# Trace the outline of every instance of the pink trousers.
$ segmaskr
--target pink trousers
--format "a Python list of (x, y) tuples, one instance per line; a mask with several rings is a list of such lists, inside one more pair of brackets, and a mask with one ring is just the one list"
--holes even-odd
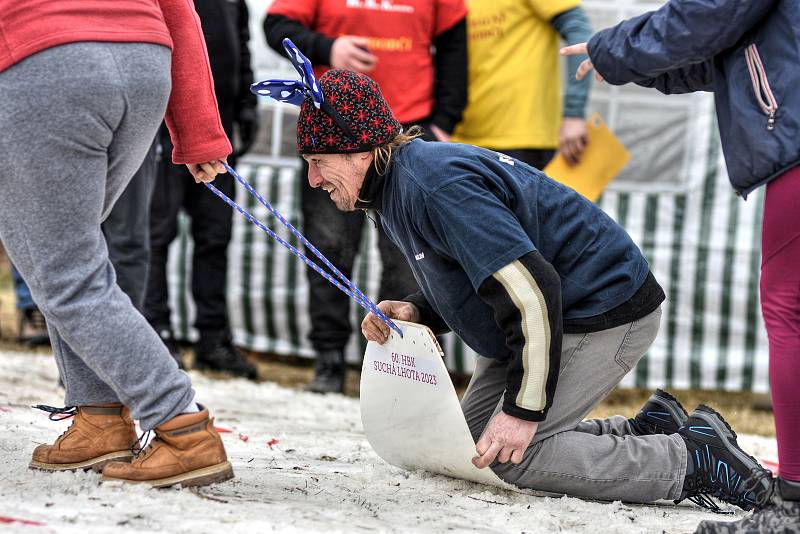
[(762, 258), (760, 286), (762, 311), (769, 340), (769, 368), (778, 447), (778, 452), (781, 476), (791, 481), (800, 481), (800, 167), (796, 167), (767, 184), (762, 233)]

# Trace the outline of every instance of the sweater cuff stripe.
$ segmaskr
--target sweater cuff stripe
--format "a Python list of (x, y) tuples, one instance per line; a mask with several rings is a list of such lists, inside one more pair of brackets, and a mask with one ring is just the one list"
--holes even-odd
[(525, 343), (522, 353), (523, 378), (515, 401), (517, 406), (526, 410), (539, 411), (543, 410), (547, 404), (546, 383), (549, 372), (549, 358), (551, 339), (551, 334), (546, 302), (541, 290), (531, 274), (517, 259), (492, 275), (504, 288), (521, 315), (521, 330)]

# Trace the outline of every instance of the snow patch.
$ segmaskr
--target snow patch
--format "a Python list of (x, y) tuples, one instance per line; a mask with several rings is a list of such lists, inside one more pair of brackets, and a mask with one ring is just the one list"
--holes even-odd
[[(271, 383), (256, 384), (243, 380), (214, 380), (191, 371), (199, 401), (209, 406), (218, 425), (232, 431), (221, 434), (236, 474), (235, 480), (205, 488), (153, 490), (145, 486), (100, 483), (100, 477), (92, 472), (50, 473), (29, 470), (27, 466), (35, 444), (52, 442), (70, 422), (50, 422), (45, 414), (29, 408), (33, 404), (63, 405), (63, 394), (57, 386), (57, 371), (51, 355), (0, 353), (0, 475), (0, 533), (129, 533), (165, 531), (181, 533), (298, 532), (442, 532), (446, 531), (547, 533), (554, 532), (587, 533), (692, 532), (700, 520), (720, 518), (689, 505), (658, 504), (649, 506), (585, 501), (568, 497), (544, 497), (493, 488), (422, 472), (408, 472), (386, 464), (371, 449), (363, 434), (358, 401), (338, 395), (319, 395), (283, 388)], [(739, 442), (757, 457), (775, 457), (775, 440), (742, 435)]]

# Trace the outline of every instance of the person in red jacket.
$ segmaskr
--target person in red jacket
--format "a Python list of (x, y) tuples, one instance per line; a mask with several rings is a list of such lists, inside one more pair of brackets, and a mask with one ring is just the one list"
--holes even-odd
[[(189, 376), (180, 371), (161, 340), (118, 285), (100, 225), (140, 165), (165, 114), (174, 145), (173, 162), (186, 164), (197, 182), (211, 181), (225, 169), (222, 163), (232, 149), (221, 125), (200, 24), (188, 0), (117, 0), (99, 9), (92, 0), (31, 1), (0, 0), (0, 122), (3, 126), (0, 161), (4, 171), (0, 177), (0, 237), (46, 319), (65, 394), (65, 408), (40, 407), (50, 413), (75, 417), (72, 426), (53, 443), (35, 448), (30, 467), (52, 471), (94, 468), (103, 471), (104, 479), (149, 483), (155, 486), (205, 484), (233, 477), (233, 471), (207, 409), (196, 403)], [(137, 418), (143, 431), (155, 430), (153, 444), (135, 454), (136, 435), (132, 420)]]
[[(180, 365), (184, 364), (172, 328), (167, 265), (170, 245), (179, 233), (179, 213), (183, 212), (191, 218), (190, 228), (192, 243), (190, 286), (196, 314), (194, 325), (200, 337), (194, 348), (193, 368), (216, 370), (251, 379), (257, 378), (257, 369), (233, 344), (226, 298), (227, 284), (228, 251), (233, 225), (232, 209), (204, 187), (197, 188), (184, 165), (173, 165), (166, 157), (158, 160), (150, 213), (149, 233), (151, 249), (143, 313)], [(236, 152), (229, 157), (229, 165), (236, 167), (236, 159), (246, 153), (255, 141), (258, 127), (256, 97), (250, 90), (253, 78), (249, 45), (249, 14), (245, 0), (192, 0), (203, 28), (222, 125), (229, 139), (234, 141), (234, 130), (239, 140)], [(234, 197), (235, 183), (233, 176), (226, 174), (215, 180), (215, 187), (230, 197)], [(163, 150), (166, 154), (171, 148), (167, 129), (162, 127), (158, 135)]]

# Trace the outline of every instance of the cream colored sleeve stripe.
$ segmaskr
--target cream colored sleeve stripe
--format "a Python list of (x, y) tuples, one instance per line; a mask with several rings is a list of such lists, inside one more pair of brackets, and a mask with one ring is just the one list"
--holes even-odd
[(518, 259), (497, 271), (493, 276), (504, 288), (521, 314), (521, 330), (525, 340), (522, 356), (522, 363), (524, 372), (520, 389), (515, 401), (517, 406), (524, 409), (539, 411), (544, 410), (546, 403), (546, 382), (549, 371), (549, 357), (551, 334), (545, 299), (540, 288), (530, 273)]

